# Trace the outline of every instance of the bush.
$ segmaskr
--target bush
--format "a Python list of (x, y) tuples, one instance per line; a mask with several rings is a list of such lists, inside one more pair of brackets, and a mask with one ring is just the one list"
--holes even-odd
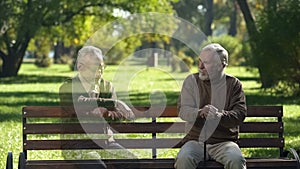
[(256, 46), (255, 51), (255, 55), (253, 56), (254, 66), (258, 66), (260, 73), (260, 78), (262, 83), (262, 87), (265, 88), (277, 87), (280, 91), (287, 90), (294, 90), (297, 94), (300, 82), (300, 46), (299, 48), (300, 40), (300, 30), (299, 32), (300, 15), (296, 15), (300, 12), (300, 2), (295, 0), (288, 0), (286, 1), (276, 1), (278, 8), (266, 8), (260, 15), (257, 21), (258, 33), (254, 39), (252, 39)]
[(71, 57), (67, 55), (63, 55), (58, 59), (57, 63), (60, 64), (72, 64), (73, 62), (73, 61), (72, 57)]
[(35, 65), (38, 67), (48, 67), (52, 64), (52, 60), (48, 57), (44, 55), (42, 57), (38, 57), (35, 61)]
[(181, 62), (180, 63), (180, 68), (181, 72), (187, 72), (192, 68), (194, 61), (192, 57), (186, 56), (184, 57), (183, 57)]
[(180, 72), (187, 72), (192, 68), (194, 61), (192, 57), (188, 56), (186, 56), (186, 54), (182, 51), (184, 50), (180, 50), (178, 53), (177, 57), (173, 56), (171, 64), (171, 67), (173, 72), (177, 70), (179, 68), (180, 68)]

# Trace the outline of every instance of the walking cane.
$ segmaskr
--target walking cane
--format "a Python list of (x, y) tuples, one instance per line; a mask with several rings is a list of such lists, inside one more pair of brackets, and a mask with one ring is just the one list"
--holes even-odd
[(203, 165), (204, 169), (206, 169), (206, 153), (207, 149), (206, 151), (207, 146), (206, 148), (206, 140), (207, 140), (206, 136), (207, 138), (206, 133), (206, 127), (204, 123), (204, 148), (203, 146), (204, 152), (204, 162), (203, 163), (204, 167)]
[(206, 141), (204, 141), (204, 164), (203, 162), (204, 166), (204, 169), (206, 169)]

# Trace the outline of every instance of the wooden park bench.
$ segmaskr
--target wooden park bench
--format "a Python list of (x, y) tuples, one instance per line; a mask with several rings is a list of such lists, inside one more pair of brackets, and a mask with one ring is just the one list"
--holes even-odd
[[(92, 133), (100, 135), (104, 133), (97, 130), (84, 131), (79, 123), (63, 123), (58, 120), (52, 120), (62, 118), (66, 119), (76, 117), (76, 113), (66, 113), (61, 107), (49, 106), (29, 106), (23, 108), (23, 152), (20, 153), (19, 160), (19, 169), (61, 169), (96, 168), (99, 164), (99, 160), (91, 159), (70, 160), (60, 159), (30, 159), (30, 153), (41, 150), (43, 151), (83, 149), (96, 150), (102, 149), (100, 145), (107, 139), (70, 139), (66, 140), (59, 137), (50, 137), (51, 135)], [(158, 108), (135, 107), (134, 111), (137, 118), (133, 121), (117, 122), (110, 122), (110, 126), (116, 131), (117, 135), (126, 135), (115, 140), (129, 150), (147, 149), (151, 157), (138, 157), (138, 159), (102, 159), (108, 168), (173, 168), (176, 151), (172, 157), (161, 157), (160, 151), (166, 149), (175, 150), (179, 150), (181, 145), (179, 143), (185, 135), (185, 123), (178, 118), (177, 110), (175, 106), (169, 106), (164, 109)], [(282, 120), (283, 114), (283, 106), (248, 106), (248, 114), (246, 120), (240, 127), (240, 132), (239, 145), (242, 149), (247, 148), (264, 148), (267, 152), (271, 148), (278, 150), (278, 157), (267, 157), (261, 158), (247, 157), (247, 168), (265, 169), (264, 168), (296, 169), (300, 168), (298, 155), (294, 149), (290, 149), (292, 157), (288, 158), (284, 146), (284, 125)], [(199, 164), (198, 168), (223, 168), (221, 164), (211, 160)], [(7, 169), (12, 168), (12, 153), (10, 152), (7, 159)], [(99, 127), (99, 124), (89, 124), (95, 128)], [(143, 135), (139, 137), (130, 137), (134, 134)], [(41, 124), (40, 119), (46, 121)], [(50, 139), (43, 137), (48, 135)], [(142, 137), (147, 134), (147, 137)], [(36, 137), (32, 136), (39, 135)]]

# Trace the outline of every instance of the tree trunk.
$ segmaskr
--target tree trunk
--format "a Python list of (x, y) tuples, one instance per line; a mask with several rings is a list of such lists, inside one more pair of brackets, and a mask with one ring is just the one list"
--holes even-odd
[(237, 28), (236, 24), (237, 20), (237, 5), (235, 0), (233, 2), (233, 10), (230, 16), (230, 27), (228, 33), (228, 35), (233, 36), (235, 36), (237, 33)]
[(247, 1), (243, 0), (237, 0), (239, 6), (243, 14), (245, 22), (246, 22), (246, 25), (248, 32), (250, 38), (254, 38), (257, 33), (257, 30), (255, 25), (254, 20), (250, 11), (249, 7), (247, 3)]
[(58, 63), (60, 59), (60, 58), (63, 54), (63, 49), (64, 45), (62, 41), (58, 41), (56, 45), (54, 47), (54, 63)]
[[(15, 43), (14, 43), (11, 47), (8, 39), (8, 37), (6, 42), (7, 54), (6, 54), (1, 51), (0, 54), (1, 57), (3, 61), (2, 67), (2, 71), (0, 73), (0, 77), (8, 77), (17, 76), (25, 54), (27, 48), (30, 40), (32, 36), (30, 36), (30, 34), (25, 31), (22, 33), (23, 36), (19, 38), (18, 37)], [(4, 36), (6, 37), (6, 33)]]
[(2, 72), (0, 72), (0, 77), (8, 77), (17, 76), (24, 56), (25, 52), (21, 52), (23, 53), (11, 53), (1, 58), (3, 59)]
[(6, 77), (17, 76), (23, 60), (26, 50), (31, 39), (35, 34), (37, 30), (41, 27), (41, 23), (39, 22), (35, 23), (32, 14), (32, 0), (31, 0), (26, 4), (26, 8), (24, 12), (24, 16), (20, 21), (19, 25), (20, 25), (16, 30), (16, 34), (15, 43), (11, 44), (12, 39), (10, 39), (7, 33), (3, 34), (7, 51), (7, 55), (2, 52), (1, 53), (1, 57), (3, 61), (2, 70), (0, 73), (0, 77)]
[(265, 69), (265, 64), (268, 64), (268, 62), (264, 60), (264, 55), (263, 57), (258, 46), (256, 42), (258, 42), (259, 34), (259, 33), (255, 25), (255, 23), (250, 11), (247, 1), (243, 0), (237, 0), (239, 6), (243, 14), (246, 25), (247, 28), (250, 41), (250, 45), (252, 50), (253, 57), (255, 61), (256, 65), (255, 65), (258, 69), (260, 76), (260, 80), (262, 84), (261, 88), (266, 88), (271, 87), (274, 83), (274, 81), (270, 75), (269, 77), (269, 70)]
[(213, 21), (213, 0), (205, 0), (206, 4), (205, 2), (206, 7), (205, 5), (206, 9), (205, 18), (204, 33), (208, 36), (211, 36), (212, 34), (212, 30), (211, 25)]

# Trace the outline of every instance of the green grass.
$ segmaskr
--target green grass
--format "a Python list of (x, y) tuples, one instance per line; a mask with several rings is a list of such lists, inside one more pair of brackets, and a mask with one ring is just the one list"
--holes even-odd
[[(72, 76), (74, 72), (69, 70), (68, 65), (53, 65), (49, 68), (38, 68), (34, 65), (30, 63), (24, 63), (21, 68), (18, 77), (4, 78), (0, 79), (0, 122), (0, 130), (2, 134), (0, 138), (0, 169), (5, 167), (7, 152), (12, 151), (14, 156), (15, 168), (17, 167), (18, 155), (22, 150), (22, 135), (21, 110), (23, 106), (50, 105), (58, 105), (59, 101), (58, 96), (58, 89), (65, 79)], [(164, 99), (168, 105), (175, 105), (179, 94), (182, 83), (188, 73), (170, 72), (168, 67), (152, 68), (148, 68), (144, 66), (136, 65), (124, 65), (120, 66), (108, 66), (105, 71), (105, 78), (112, 81), (115, 85), (118, 96), (128, 103), (142, 105), (163, 104), (161, 103), (156, 103), (153, 98), (159, 97)], [(230, 67), (225, 71), (231, 74), (237, 76), (242, 82), (246, 95), (248, 105), (284, 105), (285, 139), (286, 148), (293, 147), (300, 151), (300, 124), (298, 121), (300, 117), (299, 108), (300, 99), (295, 97), (284, 97), (275, 95), (265, 90), (260, 89), (260, 85), (257, 70), (247, 71), (245, 67)], [(246, 150), (244, 153), (251, 156), (258, 156), (256, 155), (267, 156), (271, 155), (266, 151), (258, 151)], [(164, 152), (163, 149), (159, 156), (174, 156), (177, 152)], [(194, 67), (193, 71), (197, 70)]]

